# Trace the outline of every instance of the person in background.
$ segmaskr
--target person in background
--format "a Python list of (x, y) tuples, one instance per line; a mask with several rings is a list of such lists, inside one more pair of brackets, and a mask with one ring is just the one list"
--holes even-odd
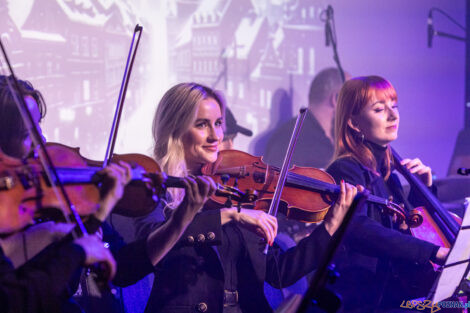
[[(319, 72), (314, 78), (311, 83), (308, 98), (308, 113), (302, 127), (292, 158), (291, 165), (320, 168), (325, 168), (332, 159), (334, 148), (333, 144), (334, 140), (333, 125), (335, 111), (339, 89), (343, 83), (338, 69), (334, 68), (328, 68)], [(286, 123), (275, 129), (270, 138), (263, 156), (264, 163), (277, 166), (281, 166), (296, 122), (297, 116)]]
[(242, 126), (238, 125), (238, 124), (233, 114), (230, 109), (226, 107), (225, 116), (225, 124), (224, 137), (220, 145), (220, 150), (230, 150), (234, 148), (234, 140), (238, 133), (240, 133), (246, 136), (250, 137), (253, 135), (252, 131)]

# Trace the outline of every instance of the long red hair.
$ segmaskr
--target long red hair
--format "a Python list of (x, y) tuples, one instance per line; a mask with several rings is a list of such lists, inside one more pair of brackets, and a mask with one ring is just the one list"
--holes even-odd
[[(348, 122), (362, 111), (371, 99), (373, 95), (378, 95), (396, 101), (397, 97), (396, 91), (390, 82), (383, 78), (378, 76), (365, 76), (351, 79), (345, 82), (340, 91), (337, 104), (335, 120), (335, 150), (334, 159), (350, 156), (354, 158), (376, 175), (380, 175), (377, 171), (377, 162), (371, 150), (364, 142), (363, 136), (355, 130), (349, 126)], [(391, 150), (388, 145), (384, 162), (385, 162), (386, 172), (385, 179), (388, 179), (391, 171)]]

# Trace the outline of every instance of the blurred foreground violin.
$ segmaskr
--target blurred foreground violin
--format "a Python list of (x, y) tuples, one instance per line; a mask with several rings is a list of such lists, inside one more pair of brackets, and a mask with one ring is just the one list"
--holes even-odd
[[(132, 180), (125, 188), (124, 195), (114, 209), (114, 213), (132, 217), (142, 216), (151, 212), (159, 201), (160, 196), (165, 194), (167, 187), (183, 188), (182, 180), (178, 177), (167, 176), (153, 159), (147, 156), (139, 154), (125, 154), (123, 155), (113, 155), (112, 162), (124, 161), (132, 165)], [(56, 143), (47, 143), (47, 149), (54, 163), (59, 178), (66, 190), (79, 215), (83, 217), (93, 214), (96, 210), (100, 197), (98, 186), (104, 177), (98, 173), (102, 169), (101, 162), (88, 160), (79, 154), (79, 148), (72, 148)], [(20, 198), (21, 206), (37, 210), (36, 218), (51, 218), (60, 217), (56, 211), (62, 199), (58, 199), (40, 165), (35, 159), (28, 159), (24, 164), (19, 161), (9, 172), (13, 175), (2, 177), (2, 182), (13, 190), (18, 190), (17, 194)], [(220, 197), (229, 197), (238, 201), (249, 202), (245, 194), (236, 188), (217, 184), (216, 194)]]
[[(304, 222), (321, 222), (340, 191), (340, 187), (336, 185), (334, 179), (324, 171), (314, 168), (293, 166), (288, 172), (286, 182), (282, 192), (279, 210), (289, 218)], [(254, 209), (267, 210), (276, 188), (279, 175), (279, 169), (264, 163), (261, 157), (253, 156), (247, 153), (235, 150), (220, 151), (218, 158), (214, 163), (205, 165), (202, 169), (202, 173), (212, 177), (215, 181), (234, 186), (244, 192), (257, 194), (258, 198), (254, 204)], [(398, 222), (406, 221), (410, 227), (417, 227), (422, 220), (420, 214), (406, 214), (403, 208), (390, 200), (370, 195), (367, 201), (381, 205), (384, 211), (396, 217)], [(218, 203), (223, 203), (224, 199), (220, 199), (217, 195), (211, 199)]]

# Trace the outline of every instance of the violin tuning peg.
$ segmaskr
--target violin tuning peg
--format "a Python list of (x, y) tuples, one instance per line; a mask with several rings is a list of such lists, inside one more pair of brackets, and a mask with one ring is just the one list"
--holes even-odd
[(258, 194), (256, 190), (247, 189), (244, 194), (244, 197), (242, 199), (243, 202), (246, 202), (251, 203), (257, 200), (258, 196)]
[(220, 178), (221, 178), (223, 184), (225, 185), (228, 181), (230, 179), (230, 175), (226, 174), (222, 174)]

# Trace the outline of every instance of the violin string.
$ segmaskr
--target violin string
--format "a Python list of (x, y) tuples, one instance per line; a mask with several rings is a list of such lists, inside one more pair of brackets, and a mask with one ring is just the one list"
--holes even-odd
[[(340, 189), (338, 185), (328, 183), (315, 179), (302, 175), (295, 173), (288, 173), (287, 183), (295, 184), (299, 186), (311, 188), (317, 191), (322, 191), (327, 192), (331, 194), (335, 194), (339, 192)], [(369, 195), (367, 201), (369, 202), (387, 206), (389, 202), (388, 200), (374, 195)]]

